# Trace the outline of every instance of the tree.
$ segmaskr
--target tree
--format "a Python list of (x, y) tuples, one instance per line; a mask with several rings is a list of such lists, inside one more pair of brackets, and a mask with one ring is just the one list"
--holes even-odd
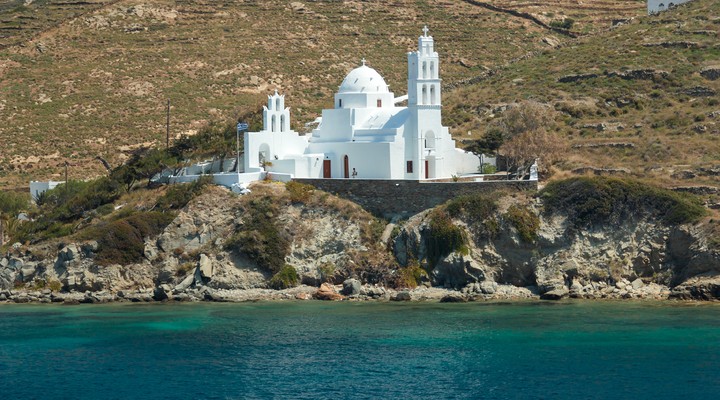
[(503, 140), (499, 152), (508, 158), (509, 164), (508, 169), (514, 168), (519, 178), (527, 174), (531, 165), (538, 159), (542, 172), (546, 173), (549, 167), (559, 160), (566, 146), (565, 140), (553, 132), (555, 125), (555, 111), (535, 101), (524, 101), (510, 108), (487, 129), (502, 132)]

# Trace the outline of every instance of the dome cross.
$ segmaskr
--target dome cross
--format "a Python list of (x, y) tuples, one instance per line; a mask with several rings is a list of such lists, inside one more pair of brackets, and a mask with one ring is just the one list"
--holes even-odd
[(429, 30), (426, 24), (423, 29), (424, 36), (427, 37), (428, 37), (428, 34)]

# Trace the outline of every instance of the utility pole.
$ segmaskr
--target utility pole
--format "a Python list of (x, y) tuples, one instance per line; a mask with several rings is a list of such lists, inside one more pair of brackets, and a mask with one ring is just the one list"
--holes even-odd
[(168, 98), (167, 102), (166, 119), (166, 150), (169, 150), (169, 142), (170, 122), (170, 101)]
[(64, 164), (65, 168), (65, 201), (69, 200), (68, 199), (69, 188), (68, 173), (68, 168), (69, 162), (67, 161), (66, 160)]
[(240, 160), (239, 143), (239, 136), (241, 131), (243, 131), (247, 130), (249, 126), (247, 123), (243, 122), (239, 122), (237, 125), (236, 134), (236, 171), (239, 177), (239, 164)]

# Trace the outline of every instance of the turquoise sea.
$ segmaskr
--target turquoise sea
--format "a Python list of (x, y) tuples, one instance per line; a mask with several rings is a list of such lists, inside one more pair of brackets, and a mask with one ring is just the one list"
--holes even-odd
[(531, 302), (454, 304), (388, 303), (261, 302), (234, 304), (126, 304), (65, 306), (45, 305), (0, 305), (0, 391), (3, 399), (380, 399), (648, 399), (717, 398), (720, 394), (720, 304), (693, 304), (621, 302)]

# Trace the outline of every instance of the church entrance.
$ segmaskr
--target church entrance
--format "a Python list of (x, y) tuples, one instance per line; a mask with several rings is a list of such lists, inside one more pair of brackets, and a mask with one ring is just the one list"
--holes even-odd
[(328, 179), (332, 178), (331, 177), (331, 160), (324, 160), (323, 163), (323, 178)]
[(349, 159), (347, 155), (345, 155), (344, 158), (344, 178), (346, 178), (346, 179), (350, 177), (349, 168)]

